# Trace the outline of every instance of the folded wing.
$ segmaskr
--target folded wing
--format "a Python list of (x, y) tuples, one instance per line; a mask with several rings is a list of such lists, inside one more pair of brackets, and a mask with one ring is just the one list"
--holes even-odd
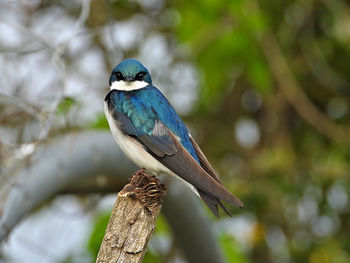
[(230, 214), (220, 201), (223, 200), (238, 207), (243, 207), (242, 202), (227, 190), (217, 176), (203, 153), (193, 139), (190, 138), (199, 159), (199, 164), (183, 146), (175, 135), (159, 120), (155, 120), (155, 125), (151, 134), (144, 133), (139, 131), (125, 114), (120, 112), (115, 112), (113, 114), (123, 132), (135, 138), (144, 145), (145, 149), (156, 159), (170, 170), (183, 179), (194, 186), (198, 191), (201, 197), (214, 214), (218, 216), (218, 205), (222, 207), (226, 213)]

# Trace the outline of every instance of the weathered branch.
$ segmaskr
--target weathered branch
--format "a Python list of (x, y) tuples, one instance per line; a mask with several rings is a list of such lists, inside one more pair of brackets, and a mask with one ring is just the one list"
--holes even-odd
[(129, 183), (119, 193), (112, 212), (97, 258), (96, 262), (101, 263), (120, 263), (124, 262), (137, 263), (142, 262), (144, 255), (146, 251), (148, 242), (155, 229), (156, 221), (162, 205), (161, 197), (166, 193), (165, 184), (160, 184), (159, 180), (145, 173), (143, 169), (134, 174)]

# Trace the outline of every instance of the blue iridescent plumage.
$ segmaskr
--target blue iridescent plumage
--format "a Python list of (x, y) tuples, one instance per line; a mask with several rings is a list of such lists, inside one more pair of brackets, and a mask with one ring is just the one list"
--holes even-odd
[(155, 125), (155, 121), (158, 120), (162, 121), (176, 136), (180, 138), (181, 143), (197, 162), (199, 161), (193, 146), (189, 138), (188, 130), (169, 102), (159, 90), (151, 85), (149, 85), (143, 89), (132, 91), (121, 91), (115, 90), (111, 91), (111, 101), (114, 105), (114, 110), (121, 112), (128, 116), (139, 133), (138, 135), (145, 134), (151, 135)]

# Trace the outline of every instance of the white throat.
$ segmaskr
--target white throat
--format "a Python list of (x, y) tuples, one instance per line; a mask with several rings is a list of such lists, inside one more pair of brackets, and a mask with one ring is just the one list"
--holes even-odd
[(114, 81), (110, 87), (110, 90), (114, 90), (112, 89), (118, 90), (129, 91), (133, 90), (137, 90), (145, 87), (150, 84), (146, 83), (148, 82), (142, 81), (137, 81), (129, 82), (121, 80), (119, 81)]

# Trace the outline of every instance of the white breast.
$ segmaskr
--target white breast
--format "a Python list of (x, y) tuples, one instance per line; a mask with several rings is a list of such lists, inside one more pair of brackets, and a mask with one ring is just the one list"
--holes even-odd
[(133, 138), (125, 134), (120, 130), (119, 126), (113, 118), (109, 110), (106, 101), (104, 104), (105, 114), (107, 119), (113, 136), (115, 140), (122, 150), (128, 157), (132, 161), (138, 166), (145, 169), (154, 175), (166, 174), (174, 176), (179, 179), (180, 179), (193, 191), (198, 195), (198, 191), (190, 184), (185, 181), (170, 170), (157, 160), (150, 154), (146, 151), (144, 147), (140, 142)]

